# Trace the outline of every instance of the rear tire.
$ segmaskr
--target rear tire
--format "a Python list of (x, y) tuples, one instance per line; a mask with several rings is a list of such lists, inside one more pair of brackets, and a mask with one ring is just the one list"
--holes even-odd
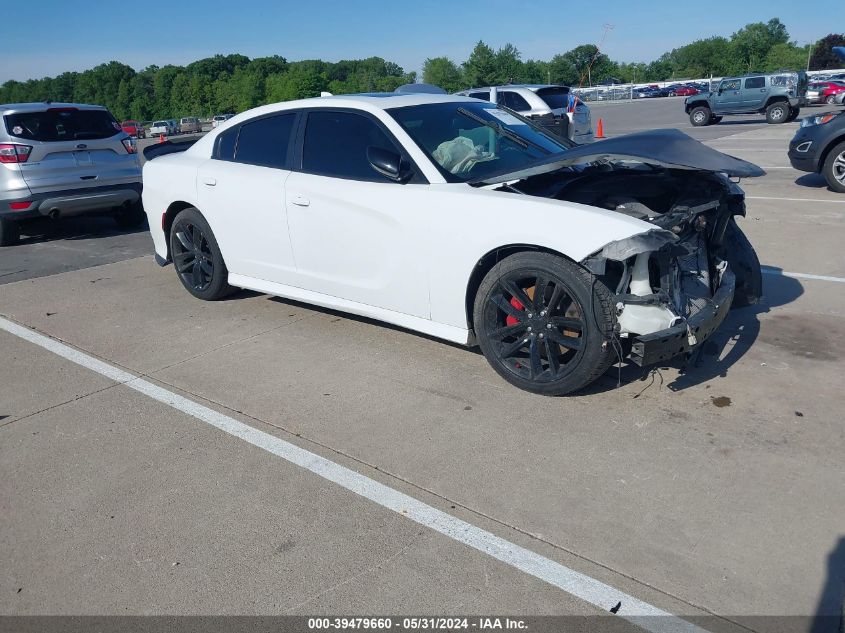
[(14, 245), (19, 241), (20, 235), (19, 226), (17, 222), (4, 218), (0, 218), (0, 247)]
[(146, 215), (140, 202), (136, 202), (127, 209), (122, 209), (114, 215), (114, 220), (120, 228), (136, 228), (142, 226), (146, 220)]
[(611, 341), (616, 323), (613, 296), (603, 283), (581, 267), (559, 256), (533, 251), (511, 255), (494, 266), (483, 279), (474, 300), (474, 329), (479, 346), (493, 369), (512, 385), (531, 392), (546, 395), (563, 395), (586, 387), (606, 371), (616, 356)]
[(825, 178), (830, 188), (834, 191), (841, 193), (845, 193), (845, 142), (841, 142), (831, 149), (826, 158), (821, 171)]
[(836, 96), (834, 95), (830, 95), (825, 99), (825, 103), (830, 105), (834, 104), (836, 100)]
[(691, 110), (689, 116), (691, 124), (697, 127), (709, 125), (713, 115), (709, 107), (703, 106), (699, 106)]
[(220, 299), (232, 293), (235, 289), (228, 284), (228, 271), (221, 252), (211, 229), (204, 217), (195, 207), (183, 209), (175, 218), (170, 231), (170, 253), (179, 279), (188, 292), (199, 299), (210, 301)]
[(785, 123), (789, 115), (790, 108), (786, 102), (779, 101), (773, 103), (766, 108), (766, 121), (770, 124), (778, 124)]

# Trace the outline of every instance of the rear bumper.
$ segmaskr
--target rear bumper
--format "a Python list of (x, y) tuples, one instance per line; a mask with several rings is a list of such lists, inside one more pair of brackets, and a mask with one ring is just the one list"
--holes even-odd
[(633, 339), (630, 357), (633, 362), (641, 366), (651, 365), (694, 350), (710, 337), (725, 319), (730, 309), (735, 290), (735, 275), (727, 268), (723, 274), (721, 283), (709, 304), (684, 322), (670, 328), (650, 334), (639, 336)]
[[(24, 220), (46, 216), (59, 217), (67, 217), (100, 212), (132, 204), (141, 200), (142, 183), (130, 183), (126, 184), (34, 194), (11, 198), (0, 199), (0, 217), (15, 220)], [(28, 207), (12, 210), (9, 203), (22, 203), (29, 202)]]

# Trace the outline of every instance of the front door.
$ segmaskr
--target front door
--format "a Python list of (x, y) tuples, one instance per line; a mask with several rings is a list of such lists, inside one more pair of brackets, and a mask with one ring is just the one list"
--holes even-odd
[(302, 171), (293, 171), (286, 184), (287, 206), (299, 287), (334, 297), (424, 318), (430, 317), (428, 294), (428, 252), (425, 200), (429, 184), (399, 184), (376, 172), (367, 160), (367, 147), (376, 146), (401, 154), (401, 150), (374, 119), (360, 112), (317, 110), (308, 113), (302, 145)]
[(740, 78), (734, 79), (725, 79), (721, 81), (715, 96), (713, 111), (715, 114), (719, 114), (733, 112), (741, 109), (741, 101)]

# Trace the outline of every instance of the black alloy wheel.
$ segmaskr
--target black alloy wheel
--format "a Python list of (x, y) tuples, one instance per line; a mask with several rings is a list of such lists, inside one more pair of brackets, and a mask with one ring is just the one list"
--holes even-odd
[(213, 263), (213, 255), (209, 247), (208, 242), (200, 227), (184, 221), (179, 227), (174, 227), (174, 234), (176, 239), (174, 242), (175, 248), (172, 254), (174, 265), (183, 283), (196, 291), (201, 292), (209, 287), (213, 279), (214, 268)]
[(482, 283), (475, 301), (474, 326), (478, 342), (485, 356), (497, 372), (514, 385), (526, 390), (547, 395), (562, 395), (579, 389), (591, 382), (607, 369), (613, 357), (613, 349), (609, 342), (615, 321), (612, 310), (612, 297), (605, 287), (585, 270), (569, 261), (547, 253), (523, 252), (510, 257), (493, 267)]
[(179, 278), (184, 287), (195, 297), (206, 300), (221, 299), (233, 290), (228, 284), (228, 271), (223, 260), (219, 247), (205, 218), (195, 208), (189, 208), (182, 211), (176, 216), (170, 231), (170, 255)]

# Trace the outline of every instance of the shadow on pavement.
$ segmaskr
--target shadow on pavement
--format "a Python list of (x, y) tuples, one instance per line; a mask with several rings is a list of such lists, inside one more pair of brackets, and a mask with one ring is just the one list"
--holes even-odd
[(142, 226), (131, 228), (122, 228), (118, 226), (114, 219), (108, 216), (83, 216), (54, 220), (48, 218), (33, 220), (22, 224), (20, 228), (21, 236), (19, 244), (23, 245), (56, 240), (70, 240), (93, 239), (111, 236), (148, 232), (146, 221)]
[[(763, 276), (764, 296), (761, 304), (732, 310), (714, 334), (689, 357), (680, 356), (665, 364), (642, 368), (627, 362), (620, 367), (612, 368), (594, 383), (577, 395), (590, 395), (604, 392), (639, 381), (643, 383), (643, 390), (632, 397), (637, 398), (644, 391), (656, 383), (663, 387), (665, 381), (660, 369), (678, 369), (678, 375), (665, 386), (672, 391), (680, 391), (706, 382), (714, 378), (727, 376), (730, 367), (741, 359), (754, 343), (760, 332), (759, 314), (768, 313), (771, 308), (791, 303), (803, 294), (803, 287), (798, 280), (776, 274), (767, 274)], [(767, 267), (768, 271), (782, 271), (776, 268)]]
[(819, 189), (823, 188), (827, 188), (827, 182), (821, 174), (815, 173), (808, 173), (802, 176), (801, 176), (794, 181), (799, 186)]
[(845, 536), (841, 536), (838, 540), (836, 545), (827, 557), (827, 572), (825, 582), (822, 588), (812, 626), (811, 633), (842, 633), (845, 628)]

